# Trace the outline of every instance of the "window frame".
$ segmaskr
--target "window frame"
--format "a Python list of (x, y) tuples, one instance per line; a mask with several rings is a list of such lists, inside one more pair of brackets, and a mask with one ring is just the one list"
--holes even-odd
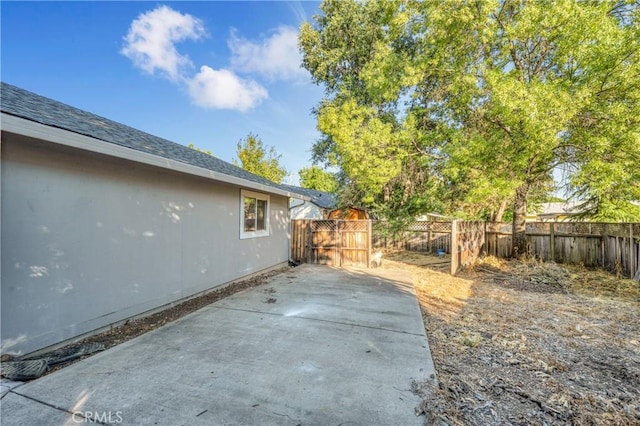
[[(270, 236), (270, 225), (269, 221), (270, 213), (270, 195), (242, 189), (240, 191), (240, 215), (239, 213), (240, 221), (240, 239), (246, 239)], [(264, 229), (252, 231), (246, 231), (245, 228), (246, 223), (245, 212), (245, 201), (247, 198), (256, 199), (256, 214), (257, 210), (258, 200), (262, 200), (266, 202), (265, 214)], [(258, 221), (257, 216), (254, 220), (257, 222), (255, 224), (257, 228)]]

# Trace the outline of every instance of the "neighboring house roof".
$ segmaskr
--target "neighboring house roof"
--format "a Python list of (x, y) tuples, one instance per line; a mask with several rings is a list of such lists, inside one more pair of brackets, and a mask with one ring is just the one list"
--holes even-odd
[(287, 185), (280, 185), (289, 189), (293, 192), (309, 197), (311, 202), (315, 204), (319, 207), (325, 209), (334, 209), (336, 206), (336, 198), (333, 194), (325, 192), (295, 186)]
[(416, 218), (417, 221), (426, 221), (434, 219), (444, 221), (450, 221), (453, 219), (449, 216), (433, 212), (429, 212), (431, 213), (426, 213), (421, 215), (417, 217)]
[(558, 202), (542, 203), (539, 207), (538, 212), (531, 212), (527, 214), (528, 220), (535, 219), (541, 220), (550, 219), (557, 220), (562, 218), (566, 218), (577, 215), (583, 212), (583, 208), (584, 202), (578, 201), (567, 201), (565, 202)]
[[(44, 125), (68, 131), (112, 144), (132, 149), (136, 151), (183, 163), (237, 179), (233, 182), (245, 183), (251, 188), (270, 190), (275, 193), (306, 198), (304, 194), (297, 193), (292, 188), (277, 184), (215, 157), (119, 123), (39, 95), (3, 82), (0, 85), (0, 108), (3, 113)], [(215, 178), (215, 174), (209, 177)]]
[(552, 202), (548, 203), (542, 203), (542, 210), (536, 214), (541, 215), (545, 215), (568, 214), (575, 214), (580, 213), (580, 209), (578, 208), (583, 202)]

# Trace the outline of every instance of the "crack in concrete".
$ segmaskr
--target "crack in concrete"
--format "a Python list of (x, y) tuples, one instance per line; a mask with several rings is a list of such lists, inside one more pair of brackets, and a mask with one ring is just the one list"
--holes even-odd
[(378, 330), (421, 337), (427, 334), (414, 333), (405, 331), (389, 329), (388, 328), (365, 325), (323, 319), (294, 315), (287, 315), (279, 313), (259, 311), (255, 310), (226, 307), (222, 307), (218, 308), (227, 310), (247, 312), (266, 315), (282, 317), (286, 316), (290, 318), (294, 318), (337, 324)]
[(90, 423), (97, 424), (105, 425), (109, 425), (108, 423), (104, 423), (91, 418), (87, 417), (81, 412), (72, 412), (62, 407), (57, 406), (27, 395), (11, 390), (9, 392), (19, 396), (37, 403), (68, 414), (74, 417), (80, 417), (86, 420)]

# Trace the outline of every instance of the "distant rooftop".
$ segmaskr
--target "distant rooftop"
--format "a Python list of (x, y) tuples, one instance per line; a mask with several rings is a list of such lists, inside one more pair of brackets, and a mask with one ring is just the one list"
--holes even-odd
[(546, 215), (569, 214), (576, 214), (581, 212), (578, 208), (583, 202), (569, 201), (565, 202), (558, 202), (542, 203), (542, 210), (536, 214), (541, 215)]

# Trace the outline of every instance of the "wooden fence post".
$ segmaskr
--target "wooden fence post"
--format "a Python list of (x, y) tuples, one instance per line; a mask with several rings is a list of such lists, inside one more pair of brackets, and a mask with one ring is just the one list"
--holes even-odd
[(613, 266), (614, 268), (614, 272), (617, 272), (617, 268), (618, 266), (621, 262), (622, 254), (622, 250), (619, 236), (615, 236), (616, 243), (615, 246), (615, 254)]
[(451, 269), (450, 273), (452, 276), (456, 274), (458, 269), (458, 260), (457, 227), (457, 220), (453, 220), (451, 223), (451, 249), (450, 247), (451, 255)]
[(342, 260), (342, 237), (340, 228), (341, 222), (340, 220), (336, 220), (335, 223), (336, 226), (334, 235), (335, 241), (335, 245), (336, 261), (337, 265), (341, 267), (343, 265)]
[(366, 262), (367, 262), (367, 268), (371, 267), (371, 263), (372, 241), (372, 220), (370, 219), (366, 222), (368, 222), (367, 231), (367, 242), (368, 246)]
[(307, 263), (312, 263), (313, 245), (312, 224), (311, 220), (307, 220), (306, 229), (306, 251)]
[(635, 275), (635, 252), (634, 248), (635, 248), (633, 232), (633, 224), (629, 223), (629, 258), (630, 272), (630, 276), (632, 279)]
[(554, 224), (552, 221), (550, 224), (550, 261), (554, 262), (555, 260), (555, 229)]
[(481, 253), (485, 256), (489, 255), (488, 254), (488, 245), (489, 247), (487, 236), (487, 222), (485, 219), (483, 226), (484, 237), (483, 238), (483, 245), (481, 249)]

